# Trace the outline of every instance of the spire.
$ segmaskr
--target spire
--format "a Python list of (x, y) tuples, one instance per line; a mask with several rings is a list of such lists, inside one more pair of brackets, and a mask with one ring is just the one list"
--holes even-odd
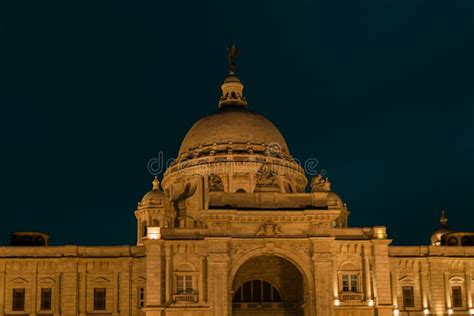
[(160, 190), (159, 189), (159, 186), (160, 184), (158, 179), (157, 176), (155, 176), (153, 182), (152, 181), (153, 186), (153, 190), (156, 191)]
[(441, 210), (440, 223), (443, 226), (447, 226), (448, 222), (448, 217), (446, 215), (445, 210)]
[(229, 105), (247, 107), (247, 101), (243, 95), (243, 91), (244, 87), (236, 75), (236, 61), (238, 54), (238, 49), (234, 42), (228, 49), (229, 74), (222, 85), (221, 84), (222, 95), (219, 101), (219, 109)]

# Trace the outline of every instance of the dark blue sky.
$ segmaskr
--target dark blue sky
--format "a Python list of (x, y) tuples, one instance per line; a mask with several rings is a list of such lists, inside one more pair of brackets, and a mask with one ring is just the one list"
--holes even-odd
[(299, 159), (317, 158), (333, 182), (333, 188), (348, 203), (351, 213), (350, 224), (354, 226), (387, 225), (389, 234), (399, 244), (427, 244), (431, 230), (436, 228), (440, 209), (445, 208), (454, 228), (474, 231), (474, 130), (474, 1), (400, 0), (368, 1), (276, 1), (163, 1), (147, 4), (121, 5), (115, 2), (3, 4), (1, 8), (0, 120), (0, 243), (7, 243), (11, 231), (31, 229), (50, 232), (53, 244), (133, 244), (135, 240), (135, 221), (133, 213), (137, 202), (152, 184), (145, 164), (162, 150), (166, 159), (174, 157), (186, 132), (198, 118), (216, 109), (220, 85), (226, 74), (226, 46), (234, 40), (241, 47), (237, 73), (245, 85), (250, 108), (272, 120), (285, 136), (293, 155)]

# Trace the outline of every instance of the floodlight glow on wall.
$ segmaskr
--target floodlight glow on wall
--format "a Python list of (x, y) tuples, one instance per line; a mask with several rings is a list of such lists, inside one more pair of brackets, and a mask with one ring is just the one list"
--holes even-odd
[(147, 239), (156, 240), (161, 239), (160, 227), (148, 227), (147, 235)]

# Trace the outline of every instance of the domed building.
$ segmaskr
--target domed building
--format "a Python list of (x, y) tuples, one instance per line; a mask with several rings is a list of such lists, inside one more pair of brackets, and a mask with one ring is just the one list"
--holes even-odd
[[(472, 276), (474, 271), (474, 234), (450, 230), (444, 211), (440, 221), (441, 227), (432, 234), (429, 246), (392, 246), (384, 226), (366, 227), (348, 227), (349, 210), (339, 195), (332, 191), (330, 180), (319, 174), (308, 180), (304, 170), (293, 158), (284, 137), (270, 120), (254, 112), (244, 96), (244, 86), (237, 76), (235, 64), (236, 50), (234, 45), (229, 51), (230, 72), (221, 87), (222, 93), (215, 112), (201, 118), (191, 127), (182, 142), (175, 161), (163, 174), (162, 184), (155, 176), (151, 190), (141, 198), (135, 210), (137, 241), (135, 246), (48, 246), (47, 237), (44, 243), (26, 243), (12, 242), (12, 246), (0, 247), (0, 316), (13, 315), (116, 316), (120, 315), (187, 316), (260, 315), (297, 316), (474, 315)], [(17, 233), (12, 240), (35, 240), (39, 233)]]

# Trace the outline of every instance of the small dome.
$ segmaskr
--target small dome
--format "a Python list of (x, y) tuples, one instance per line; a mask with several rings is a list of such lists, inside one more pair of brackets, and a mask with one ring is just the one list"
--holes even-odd
[(156, 176), (155, 177), (152, 183), (154, 185), (153, 186), (152, 190), (146, 193), (143, 197), (141, 201), (141, 204), (161, 204), (164, 199), (166, 199), (166, 196), (164, 192), (160, 190), (159, 186), (160, 186), (159, 180), (158, 180)]
[(449, 233), (453, 232), (455, 231), (449, 228), (450, 227), (444, 226), (446, 227), (441, 227), (434, 231), (431, 236), (431, 245), (440, 245), (442, 237), (443, 236)]
[(339, 195), (333, 192), (328, 192), (327, 198), (328, 206), (339, 207), (340, 207), (344, 206), (344, 202), (342, 200), (339, 196)]
[(245, 107), (237, 106), (224, 106), (216, 112), (197, 121), (189, 131), (182, 142), (179, 152), (179, 155), (186, 153), (201, 146), (206, 146), (216, 144), (255, 144), (259, 145), (263, 144), (277, 146), (282, 152), (289, 153), (289, 151), (285, 140), (277, 128), (268, 119), (249, 110)]
[(449, 233), (454, 232), (448, 225), (448, 219), (444, 210), (441, 211), (440, 222), (441, 226), (432, 233), (430, 241), (431, 241), (431, 245), (439, 245), (441, 244), (442, 236)]

